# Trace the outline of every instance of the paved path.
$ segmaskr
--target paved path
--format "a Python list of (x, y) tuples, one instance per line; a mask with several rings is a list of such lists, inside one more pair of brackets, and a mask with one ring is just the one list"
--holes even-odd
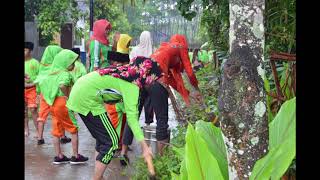
[[(35, 130), (32, 121), (29, 122), (30, 132), (30, 136), (25, 138), (25, 179), (28, 180), (90, 180), (93, 174), (95, 160), (94, 155), (95, 140), (94, 140), (81, 120), (78, 122), (80, 127), (79, 134), (79, 153), (89, 157), (89, 161), (83, 165), (72, 165), (68, 164), (58, 165), (53, 165), (52, 163), (54, 156), (54, 149), (50, 132), (51, 130), (51, 120), (49, 119), (45, 126), (44, 137), (45, 141), (45, 145), (38, 146), (35, 137)], [(125, 175), (130, 173), (130, 166), (127, 170), (122, 168), (118, 159), (113, 159), (104, 175), (104, 178), (110, 180), (127, 180), (130, 178)], [(128, 153), (131, 163), (141, 152), (139, 145), (134, 142), (131, 147), (133, 151)], [(177, 125), (174, 119), (175, 116), (171, 106), (169, 106), (169, 124), (171, 128), (175, 127)], [(69, 158), (72, 154), (71, 143), (61, 145), (62, 151)], [(144, 125), (144, 112), (142, 112), (140, 119), (140, 124)], [(68, 132), (66, 136), (71, 137)]]

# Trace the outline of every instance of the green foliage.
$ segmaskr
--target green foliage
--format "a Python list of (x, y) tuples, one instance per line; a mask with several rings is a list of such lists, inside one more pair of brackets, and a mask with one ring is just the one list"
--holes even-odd
[[(174, 146), (170, 146), (163, 157), (156, 157), (154, 161), (159, 179), (170, 179), (179, 180), (196, 179), (201, 179), (202, 175), (205, 176), (214, 171), (214, 175), (222, 175), (216, 179), (228, 179), (228, 169), (226, 151), (223, 140), (221, 130), (208, 122), (201, 121), (201, 119), (207, 120), (205, 113), (196, 118), (196, 111), (192, 111), (195, 113), (187, 115), (193, 118), (192, 123), (195, 123), (196, 131), (190, 123), (186, 132), (184, 126), (179, 126), (177, 130), (173, 130), (174, 138), (170, 141)], [(269, 133), (270, 145), (268, 154), (257, 162), (251, 175), (250, 179), (260, 179), (279, 178), (287, 171), (294, 174), (295, 163), (294, 159), (295, 155), (295, 98), (284, 103), (280, 110), (274, 119), (270, 124)], [(220, 73), (212, 71), (211, 62), (207, 67), (197, 72), (197, 77), (199, 81), (200, 89), (204, 89), (203, 93), (206, 100), (214, 97), (216, 94), (207, 95), (210, 90), (208, 84), (214, 76), (213, 73)], [(145, 174), (146, 166), (138, 168), (134, 172), (140, 174), (136, 179), (142, 179)], [(207, 161), (211, 160), (212, 164), (206, 164), (202, 160), (203, 153)], [(205, 165), (211, 168), (207, 170), (201, 168)], [(268, 81), (265, 81), (265, 88), (268, 89)], [(143, 164), (142, 159), (140, 164)], [(214, 83), (218, 85), (220, 83)]]
[(61, 32), (60, 31), (61, 26), (67, 22), (71, 22), (74, 24), (84, 15), (78, 10), (77, 6), (77, 2), (74, 0), (57, 0), (53, 1), (49, 0), (25, 0), (25, 6), (24, 4), (25, 12), (25, 21), (36, 21), (40, 34), (40, 40), (39, 44), (43, 46), (49, 45), (53, 39), (53, 35), (57, 32)]
[[(267, 110), (268, 116), (267, 114), (268, 120), (269, 124), (274, 118), (274, 116), (271, 109), (272, 97), (268, 95), (266, 95)], [(264, 87), (266, 92), (269, 93), (271, 92), (270, 85), (268, 78), (265, 78), (264, 81)]]
[(293, 69), (291, 68), (290, 67), (291, 63), (289, 62), (283, 62), (283, 70), (279, 73), (280, 81), (280, 87), (282, 88), (282, 92), (286, 99), (290, 99), (294, 97), (294, 93), (292, 89), (291, 90), (289, 85), (291, 84), (292, 80), (291, 76), (288, 76), (289, 72)]
[(270, 123), (269, 128), (269, 151), (267, 155), (261, 159), (257, 161), (252, 172), (250, 179), (280, 179), (282, 175), (286, 172), (294, 158), (296, 153), (295, 143), (296, 141), (296, 118), (295, 114), (296, 110), (296, 98), (286, 101), (281, 107), (279, 111), (274, 120)]
[[(280, 83), (281, 91), (284, 96), (285, 99), (290, 99), (296, 96), (291, 86), (292, 81), (292, 76), (289, 76), (292, 70), (292, 66), (294, 62), (286, 62), (278, 63), (276, 62), (278, 77)], [(276, 99), (268, 95), (266, 97), (269, 124), (274, 118), (274, 117), (277, 113), (281, 105), (281, 103), (275, 103)], [(271, 73), (271, 68), (268, 66), (265, 67), (267, 74), (266, 78), (264, 80), (264, 87), (266, 92), (269, 93), (276, 93), (276, 87), (274, 78), (272, 74)]]
[(225, 180), (229, 180), (228, 173), (228, 163), (226, 149), (222, 135), (221, 129), (217, 127), (215, 127), (212, 123), (208, 122), (201, 121), (197, 121), (195, 127), (196, 125), (196, 131), (200, 136), (206, 143), (210, 152), (215, 158), (217, 161), (222, 174)]
[[(266, 48), (265, 52), (267, 56), (271, 49), (284, 52), (295, 53), (296, 49), (296, 42), (295, 38), (296, 34), (296, 0), (280, 0), (282, 1), (267, 0), (266, 3), (265, 17), (266, 35)], [(214, 48), (222, 50), (228, 50), (229, 18), (229, 0), (202, 0), (202, 10), (201, 25), (199, 33), (200, 38), (204, 36), (209, 37), (209, 42)], [(178, 8), (182, 16), (189, 20), (195, 17), (198, 12), (194, 10), (193, 6), (198, 1), (194, 0), (178, 0)]]
[(94, 3), (94, 18), (95, 20), (102, 19), (107, 19), (112, 25), (112, 31), (118, 31), (122, 33), (126, 33), (129, 32), (130, 28), (130, 24), (129, 23), (126, 15), (121, 8), (122, 4), (118, 1), (113, 2), (111, 1), (99, 0), (95, 0)]
[[(204, 104), (200, 105), (196, 103), (190, 103), (192, 104), (188, 107), (184, 107), (184, 104), (182, 109), (183, 113), (185, 119), (192, 123), (193, 123), (199, 120), (208, 121), (212, 121), (211, 116), (212, 118), (213, 114), (218, 115), (219, 115), (217, 104), (218, 91), (220, 82), (220, 70), (213, 70), (213, 62), (208, 62), (207, 66), (196, 72), (196, 76), (199, 83), (198, 85), (201, 92), (203, 96), (204, 102)], [(190, 84), (189, 83), (185, 83), (187, 89), (192, 89)], [(189, 82), (187, 77), (183, 77), (185, 82)], [(182, 102), (182, 98), (178, 95), (178, 98), (180, 102)]]
[(40, 8), (41, 0), (25, 0), (24, 3), (24, 9), (25, 11), (24, 16), (24, 20), (27, 21), (34, 21), (34, 16), (37, 15), (38, 15)]
[(196, 132), (191, 124), (189, 124), (187, 131), (186, 137), (185, 158), (186, 168), (188, 176), (188, 179), (199, 179), (204, 180), (211, 179), (222, 180), (224, 179), (216, 159), (210, 151), (206, 142), (200, 135)]
[(196, 11), (192, 10), (191, 9), (192, 4), (194, 0), (177, 0), (178, 4), (178, 10), (182, 13), (180, 14), (188, 20), (191, 21), (196, 15)]
[(194, 7), (198, 4), (201, 4), (201, 8), (202, 12), (200, 30), (198, 34), (199, 37), (207, 37), (209, 41), (210, 47), (216, 49), (226, 51), (228, 50), (229, 32), (229, 0), (201, 0), (202, 4), (200, 1), (190, 0), (185, 1), (183, 0), (178, 0), (178, 9), (183, 17), (184, 17), (190, 21), (191, 19), (195, 17), (197, 12)]
[[(155, 169), (157, 175), (157, 179), (166, 180), (172, 179), (171, 178), (173, 173), (177, 174), (180, 170), (180, 166), (181, 160), (180, 156), (176, 154), (177, 153), (171, 149), (173, 148), (166, 148), (163, 156), (155, 155), (153, 161)], [(148, 170), (143, 158), (138, 158), (140, 159), (136, 159), (133, 165), (133, 169), (132, 180), (135, 180), (148, 179)]]
[(275, 118), (269, 125), (269, 149), (275, 148), (287, 140), (295, 141), (296, 123), (296, 98), (292, 98), (284, 103), (281, 107), (278, 113)]
[(228, 170), (226, 150), (222, 136), (222, 131), (218, 128), (213, 126), (211, 122), (197, 121), (195, 130), (191, 123), (188, 127), (186, 134), (186, 143), (185, 148), (173, 148), (182, 159), (181, 164), (180, 173), (172, 172), (172, 179), (175, 180), (200, 179), (228, 179)]
[(37, 21), (38, 27), (42, 30), (41, 34), (46, 36), (51, 35), (55, 33), (60, 31), (61, 26), (67, 22), (71, 22), (75, 24), (78, 20), (80, 18), (81, 14), (77, 7), (77, 4), (75, 0), (57, 0), (53, 1), (47, 0), (42, 0), (40, 4), (39, 11), (39, 12), (36, 19)]
[(295, 41), (296, 33), (296, 0), (280, 0), (282, 1), (266, 0), (266, 18), (265, 22), (266, 30), (266, 53), (269, 53), (269, 50), (281, 51), (282, 52), (295, 53), (296, 49), (296, 39)]
[[(186, 128), (183, 126), (178, 126), (177, 129), (172, 129), (173, 137), (169, 142), (173, 145), (166, 148), (165, 147), (164, 156), (158, 156), (157, 154), (153, 160), (155, 168), (157, 175), (157, 179), (166, 180), (172, 179), (172, 178), (175, 174), (179, 174), (181, 167), (184, 155), (185, 138), (186, 132)], [(148, 179), (148, 172), (147, 167), (142, 157), (138, 159), (136, 159), (133, 165), (133, 170), (132, 179), (135, 180)], [(182, 168), (184, 168), (183, 165)]]
[(228, 50), (229, 42), (229, 1), (227, 0), (218, 0), (213, 3), (211, 3), (208, 7), (203, 10), (203, 13), (201, 19), (201, 28), (204, 31), (200, 31), (203, 35), (208, 36), (210, 45), (217, 50), (226, 51)]
[(172, 129), (172, 133), (173, 137), (170, 141), (170, 143), (177, 147), (183, 147), (185, 145), (185, 141), (186, 127), (184, 126), (177, 126), (176, 129)]

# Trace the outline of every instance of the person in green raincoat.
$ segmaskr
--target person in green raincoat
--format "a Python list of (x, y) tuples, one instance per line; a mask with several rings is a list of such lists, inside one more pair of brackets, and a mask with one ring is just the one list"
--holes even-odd
[[(40, 78), (44, 77), (49, 74), (50, 68), (55, 56), (63, 49), (59, 46), (55, 45), (49, 45), (45, 50), (41, 59), (39, 69), (39, 73), (37, 77), (37, 79), (42, 79)], [(40, 92), (40, 100), (38, 116), (37, 123), (38, 121), (38, 134), (37, 145), (41, 145), (45, 143), (43, 136), (44, 128), (44, 124), (45, 124), (48, 117), (50, 111), (50, 107), (46, 102), (43, 97), (42, 93), (39, 88), (38, 88)], [(60, 142), (64, 144), (67, 143), (71, 142), (71, 138), (68, 137), (64, 135), (60, 140)]]
[[(78, 130), (77, 125), (72, 122), (71, 117), (74, 121), (74, 114), (69, 112), (68, 108), (66, 106), (66, 102), (69, 96), (71, 90), (72, 80), (72, 76), (69, 72), (73, 70), (75, 62), (78, 58), (78, 55), (70, 50), (63, 49), (54, 58), (52, 65), (49, 70), (48, 74), (38, 79), (38, 83), (44, 99), (50, 107), (50, 112), (52, 116), (52, 127), (53, 143), (55, 150), (56, 155), (53, 162), (55, 164), (60, 164), (64, 163), (79, 164), (86, 162), (88, 158), (78, 154)], [(73, 156), (70, 158), (66, 157), (61, 151), (59, 139), (64, 135), (64, 130), (68, 131), (71, 135), (72, 142)]]

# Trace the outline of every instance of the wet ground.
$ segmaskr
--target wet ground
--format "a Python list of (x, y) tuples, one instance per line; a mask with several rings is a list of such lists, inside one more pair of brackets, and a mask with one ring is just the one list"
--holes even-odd
[[(80, 127), (79, 132), (79, 153), (90, 158), (87, 163), (82, 165), (73, 165), (69, 164), (57, 165), (51, 164), (55, 155), (50, 130), (51, 132), (51, 120), (49, 119), (45, 126), (44, 136), (45, 144), (38, 147), (35, 137), (35, 130), (32, 121), (29, 122), (30, 132), (30, 136), (25, 138), (25, 179), (28, 180), (90, 180), (93, 174), (95, 160), (94, 155), (95, 140), (94, 140), (81, 120), (78, 121)], [(104, 175), (105, 179), (112, 180), (129, 180), (131, 168), (129, 167), (126, 169), (122, 168), (118, 159), (113, 159), (109, 165)], [(134, 150), (128, 153), (130, 161), (134, 161), (135, 157), (140, 156), (141, 151), (139, 145), (134, 142), (131, 147)], [(174, 119), (175, 115), (171, 105), (169, 105), (169, 127), (173, 128), (177, 126), (177, 123)], [(67, 157), (72, 157), (72, 152), (71, 143), (61, 145), (62, 151)], [(142, 112), (140, 119), (140, 124), (144, 126), (144, 112)], [(66, 133), (67, 137), (71, 137), (70, 134)]]

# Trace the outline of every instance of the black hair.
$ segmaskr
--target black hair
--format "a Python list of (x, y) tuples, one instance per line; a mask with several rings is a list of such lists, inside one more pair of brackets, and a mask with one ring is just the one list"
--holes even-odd
[(71, 48), (70, 50), (76, 53), (76, 55), (77, 53), (79, 57), (80, 55), (80, 48)]
[(23, 48), (26, 48), (30, 50), (31, 51), (32, 51), (34, 47), (34, 43), (30, 42), (25, 42), (25, 47)]
[(110, 61), (110, 60), (123, 63), (129, 63), (130, 59), (128, 54), (125, 54), (113, 51), (108, 51), (107, 59)]

